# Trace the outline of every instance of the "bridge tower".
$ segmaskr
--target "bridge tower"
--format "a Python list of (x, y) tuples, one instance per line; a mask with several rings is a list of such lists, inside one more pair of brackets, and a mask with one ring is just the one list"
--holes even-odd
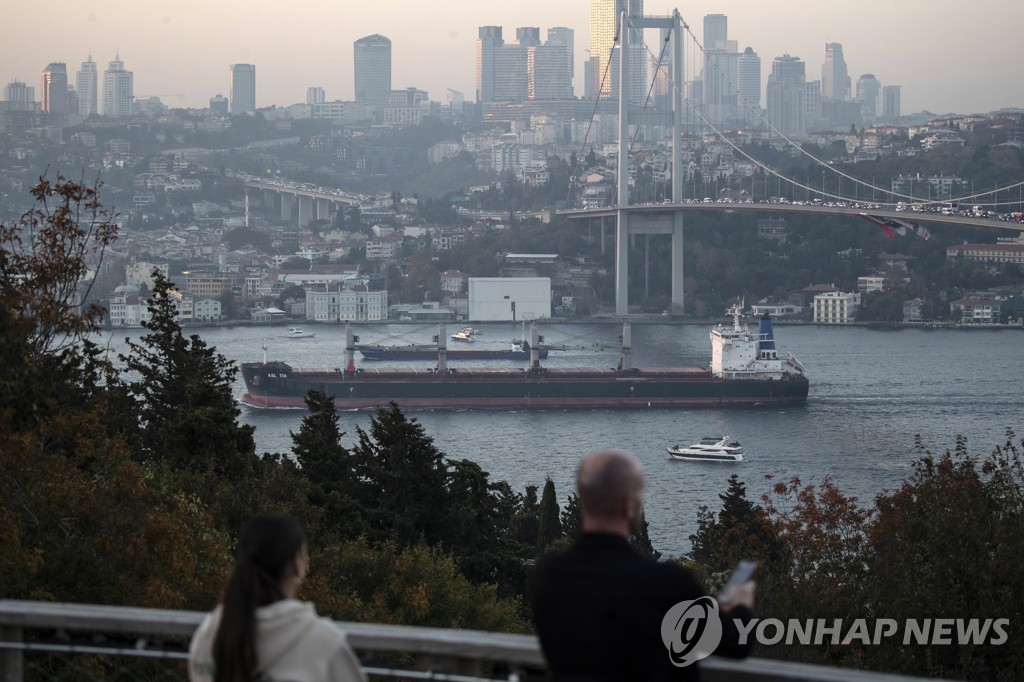
[[(615, 271), (616, 277), (616, 315), (628, 314), (628, 254), (629, 236), (635, 234), (670, 234), (672, 267), (671, 300), (673, 309), (682, 311), (684, 302), (683, 239), (683, 214), (679, 211), (663, 214), (645, 213), (629, 206), (628, 181), (630, 126), (654, 123), (665, 124), (664, 115), (643, 110), (643, 103), (629, 102), (631, 68), (628, 61), (633, 58), (630, 42), (635, 36), (642, 40), (642, 29), (658, 29), (669, 33), (672, 92), (672, 110), (671, 114), (673, 135), (671, 174), (673, 204), (683, 201), (682, 126), (683, 110), (682, 82), (684, 78), (683, 61), (683, 23), (679, 11), (675, 9), (670, 17), (646, 17), (632, 12), (633, 4), (631, 0), (629, 9), (621, 14), (619, 36), (619, 138), (618, 149)], [(637, 29), (637, 35), (627, 28), (630, 24)]]

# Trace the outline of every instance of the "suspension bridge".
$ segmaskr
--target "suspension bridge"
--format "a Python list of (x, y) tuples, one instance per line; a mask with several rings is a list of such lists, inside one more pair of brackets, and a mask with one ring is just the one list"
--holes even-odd
[[(730, 95), (795, 155), (804, 157), (821, 170), (823, 180), (820, 188), (809, 185), (809, 173), (802, 179), (788, 177), (757, 158), (724, 134), (685, 93), (684, 43), (703, 57), (705, 51), (677, 10), (669, 17), (644, 16), (629, 6), (619, 17), (615, 40), (607, 59), (598, 94), (603, 92), (616, 51), (618, 55), (618, 129), (615, 201), (610, 206), (567, 209), (558, 213), (572, 220), (600, 220), (602, 244), (605, 218), (614, 218), (616, 315), (628, 314), (628, 250), (632, 235), (671, 235), (671, 301), (674, 309), (684, 309), (683, 267), (684, 219), (687, 213), (712, 210), (733, 212), (822, 214), (856, 217), (870, 222), (888, 233), (912, 231), (924, 237), (930, 233), (920, 223), (950, 224), (1024, 232), (1024, 223), (1016, 222), (1022, 210), (1022, 182), (962, 196), (925, 199), (869, 183), (814, 155), (766, 119), (758, 103), (747, 102), (727, 74), (716, 73), (712, 76), (727, 88)], [(683, 122), (699, 119), (701, 126), (767, 178), (775, 180), (780, 194), (785, 185), (793, 195), (801, 192), (807, 201), (775, 199), (757, 202), (752, 199), (729, 200), (684, 198), (683, 150), (684, 129)], [(670, 194), (660, 203), (632, 203), (629, 172), (631, 155), (643, 151), (636, 146), (642, 130), (652, 125), (671, 129)], [(642, 103), (630, 96), (635, 93), (633, 60), (649, 58), (656, 67)], [(650, 106), (656, 78), (666, 77), (670, 94), (668, 111)], [(975, 204), (1005, 210), (991, 217), (962, 214), (953, 208)], [(825, 189), (824, 177), (835, 175), (856, 193), (853, 198)], [(574, 184), (583, 172), (582, 161), (597, 109), (596, 102), (573, 173)], [(662, 38), (657, 55), (644, 40), (644, 30), (658, 29)], [(572, 186), (568, 203), (572, 207), (579, 185)], [(868, 196), (885, 198), (881, 203), (859, 199)], [(706, 66), (719, 67), (716, 60), (701, 60)], [(1012, 201), (1012, 190), (1018, 191), (1017, 202)]]

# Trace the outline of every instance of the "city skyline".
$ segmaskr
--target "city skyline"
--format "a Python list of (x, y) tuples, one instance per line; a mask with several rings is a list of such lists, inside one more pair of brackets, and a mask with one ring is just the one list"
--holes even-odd
[[(518, 27), (567, 27), (575, 30), (575, 95), (583, 95), (583, 66), (589, 42), (589, 0), (554, 3), (524, 0), (514, 5), (455, 0), (427, 4), (385, 0), (370, 6), (345, 7), (319, 0), (306, 3), (301, 17), (290, 6), (267, 2), (211, 4), (185, 0), (172, 6), (149, 7), (121, 0), (102, 0), (88, 5), (59, 0), (47, 7), (45, 24), (39, 21), (39, 7), (24, 0), (11, 0), (5, 12), (11, 25), (23, 27), (0, 46), (0, 80), (36, 83), (48, 63), (63, 62), (76, 67), (91, 54), (102, 65), (118, 52), (130, 55), (137, 97), (159, 96), (169, 106), (205, 107), (211, 97), (226, 90), (225, 74), (232, 63), (252, 63), (260, 70), (256, 107), (304, 102), (307, 86), (324, 86), (328, 101), (354, 99), (352, 44), (359, 38), (379, 32), (392, 40), (393, 88), (415, 87), (429, 92), (432, 100), (443, 100), (447, 87), (460, 91), (473, 100), (475, 87), (474, 49), (479, 26), (500, 25), (512, 36)], [(726, 14), (730, 41), (736, 39), (740, 52), (750, 45), (765, 65), (787, 53), (816, 68), (825, 60), (825, 43), (841, 43), (852, 82), (870, 72), (884, 85), (902, 85), (902, 112), (969, 113), (1024, 106), (1024, 92), (1019, 87), (1016, 29), (1024, 19), (1024, 6), (992, 0), (980, 0), (951, 20), (951, 12), (927, 0), (907, 0), (897, 4), (866, 0), (851, 13), (816, 2), (796, 10), (765, 11), (762, 3), (740, 0), (729, 3), (692, 2), (684, 6), (662, 0), (644, 0), (647, 14), (668, 14), (677, 5), (699, 41), (706, 14)], [(291, 25), (302, 27), (293, 34), (285, 30)], [(647, 43), (656, 45), (657, 37), (649, 34)], [(317, 21), (301, 21), (313, 13)], [(767, 79), (762, 68), (762, 92)]]

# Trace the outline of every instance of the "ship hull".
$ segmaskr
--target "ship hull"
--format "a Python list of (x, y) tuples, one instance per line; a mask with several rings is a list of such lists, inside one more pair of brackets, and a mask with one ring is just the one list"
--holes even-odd
[[(434, 349), (417, 349), (383, 348), (381, 349), (363, 349), (359, 351), (365, 361), (438, 361), (438, 352)], [(530, 361), (530, 351), (522, 351), (495, 349), (449, 349), (446, 353), (447, 360), (503, 360)], [(548, 355), (548, 350), (538, 350), (539, 359), (546, 359)]]
[(247, 363), (242, 365), (242, 372), (248, 391), (241, 402), (255, 408), (305, 408), (305, 397), (310, 389), (321, 390), (333, 396), (338, 409), (374, 409), (394, 401), (405, 409), (533, 409), (742, 407), (796, 405), (806, 402), (809, 384), (804, 376), (796, 375), (779, 380), (759, 379), (722, 379), (700, 369), (673, 369), (618, 371), (609, 369), (542, 370), (535, 372), (519, 370), (457, 370), (442, 374), (430, 370), (386, 371), (297, 370), (283, 363)]

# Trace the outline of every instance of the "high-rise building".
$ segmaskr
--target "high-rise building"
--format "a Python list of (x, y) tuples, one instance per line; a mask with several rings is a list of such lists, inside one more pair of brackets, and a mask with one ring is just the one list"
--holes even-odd
[(519, 102), (528, 100), (529, 94), (528, 48), (517, 44), (505, 44), (494, 50), (493, 65), (493, 96), (491, 101)]
[(858, 79), (856, 93), (856, 99), (860, 104), (863, 118), (867, 121), (875, 119), (879, 113), (879, 107), (881, 99), (881, 85), (877, 78), (872, 74), (864, 74)]
[(850, 101), (851, 81), (843, 54), (842, 44), (838, 43), (826, 43), (826, 57), (822, 67), (822, 97), (846, 101)]
[(516, 29), (516, 36), (517, 44), (524, 47), (533, 47), (541, 45), (540, 36), (540, 31), (539, 27), (521, 27)]
[(545, 45), (527, 48), (528, 96), (530, 100), (554, 100), (569, 99), (573, 97), (571, 74), (568, 55), (568, 48), (563, 45)]
[(211, 114), (219, 116), (227, 116), (229, 113), (229, 102), (228, 98), (219, 93), (209, 100), (209, 107)]
[(235, 64), (230, 66), (229, 96), (230, 100), (229, 110), (231, 115), (239, 115), (256, 110), (256, 69), (254, 64)]
[(704, 16), (703, 31), (703, 46), (705, 50), (718, 48), (720, 43), (724, 43), (728, 38), (728, 20), (726, 15), (720, 14), (710, 14)]
[(805, 88), (804, 109), (804, 123), (805, 131), (814, 131), (822, 128), (823, 111), (821, 89), (821, 84), (820, 80), (806, 82)]
[(570, 88), (570, 98), (574, 93), (573, 85), (575, 66), (574, 43), (574, 30), (566, 27), (553, 27), (547, 29), (547, 37), (545, 45), (554, 46), (559, 46), (567, 48), (567, 65)]
[(41, 74), (41, 112), (53, 114), (67, 114), (67, 105), (68, 81), (66, 63), (62, 62), (55, 62), (48, 65)]
[[(621, 13), (628, 10), (630, 15), (643, 16), (643, 0), (590, 0), (590, 56), (597, 59), (596, 81), (601, 90), (598, 96), (617, 98), (618, 92), (617, 64), (611, 67), (609, 63), (613, 57), (618, 58), (615, 40)], [(639, 31), (632, 31), (629, 37), (631, 48), (629, 55), (631, 88), (628, 96), (630, 100), (642, 103), (647, 93), (647, 64), (646, 51), (642, 44), (642, 37)], [(607, 77), (606, 72), (615, 77)]]
[(704, 48), (704, 107), (705, 115), (709, 122), (716, 126), (734, 123), (738, 116), (738, 47), (736, 41), (719, 40), (714, 48)]
[(881, 87), (882, 101), (882, 118), (889, 122), (898, 122), (901, 115), (901, 85), (890, 85)]
[(131, 116), (134, 102), (133, 81), (133, 72), (125, 69), (118, 53), (110, 63), (104, 73), (103, 90), (103, 102), (102, 115), (106, 117), (122, 118)]
[(90, 116), (98, 113), (98, 73), (96, 64), (93, 60), (90, 52), (87, 61), (82, 62), (80, 70), (76, 73), (76, 87), (78, 99), (78, 113), (84, 116)]
[(761, 59), (751, 47), (747, 47), (737, 60), (737, 90), (739, 98), (738, 104), (741, 120), (748, 125), (757, 125), (760, 121), (760, 115), (762, 94), (761, 87)]
[(321, 87), (315, 86), (313, 87), (308, 87), (306, 94), (306, 104), (311, 105), (324, 103), (326, 101), (325, 90)]
[(28, 86), (23, 82), (14, 80), (4, 87), (4, 94), (3, 101), (7, 103), (5, 106), (8, 111), (34, 111), (35, 107), (34, 92), (34, 88)]
[(478, 103), (494, 101), (494, 85), (495, 51), (503, 46), (502, 27), (498, 26), (484, 26), (478, 28), (478, 39), (476, 43), (476, 99)]
[(382, 106), (386, 106), (392, 89), (391, 79), (392, 67), (391, 40), (384, 36), (375, 34), (354, 41), (355, 101), (360, 104)]
[(806, 73), (804, 61), (786, 54), (773, 60), (772, 71), (768, 78), (766, 91), (767, 109), (767, 119), (775, 128), (786, 135), (801, 136), (805, 135)]

